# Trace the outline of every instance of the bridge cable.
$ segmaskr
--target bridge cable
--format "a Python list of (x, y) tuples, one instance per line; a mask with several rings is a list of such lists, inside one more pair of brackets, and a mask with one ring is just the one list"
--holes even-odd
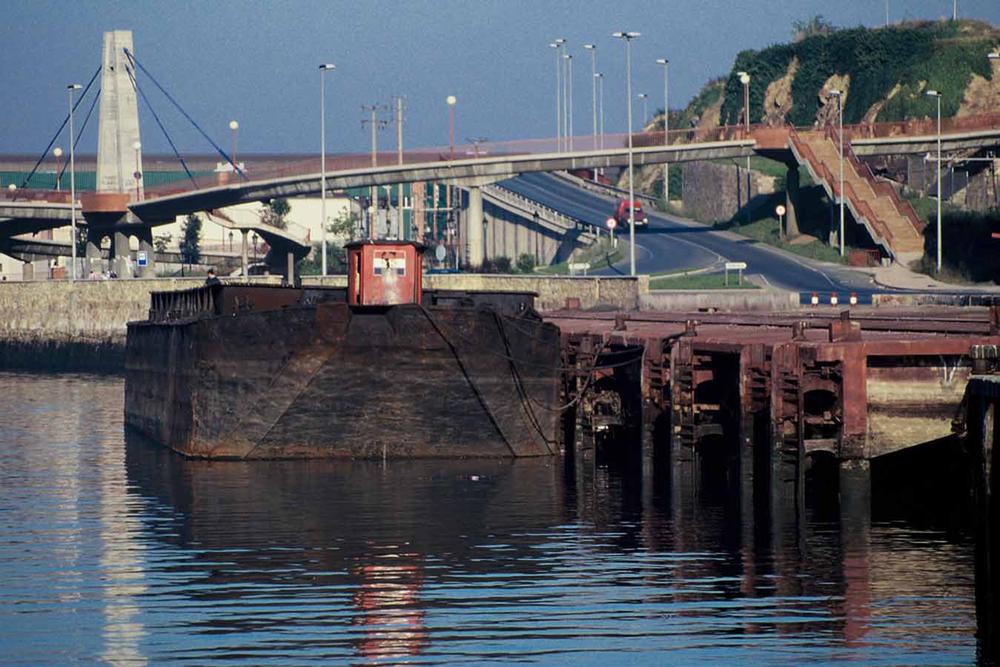
[(196, 122), (157, 80), (126, 47), (124, 51), (128, 59), (146, 74), (154, 84), (174, 106), (195, 128), (215, 149), (222, 158), (233, 167), (234, 171), (240, 175), (244, 180), (249, 180), (244, 172), (236, 165), (231, 156), (227, 155)]
[[(20, 187), (25, 188), (32, 178), (41, 164), (45, 159), (54, 144), (68, 123), (69, 119), (69, 114), (68, 112), (58, 129), (26, 178), (25, 178)], [(82, 102), (95, 80), (102, 70), (102, 66), (99, 66), (87, 84), (83, 92), (77, 100), (73, 107), (74, 112)]]
[(183, 157), (179, 152), (177, 148), (145, 93), (139, 86), (133, 69), (125, 68), (134, 87), (139, 94), (154, 118), (157, 124), (184, 170), (191, 182), (197, 189), (198, 185), (196, 180)]

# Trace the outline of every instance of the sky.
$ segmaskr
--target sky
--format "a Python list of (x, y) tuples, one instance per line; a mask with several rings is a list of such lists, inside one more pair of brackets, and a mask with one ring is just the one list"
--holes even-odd
[[(332, 61), (337, 69), (327, 76), (327, 152), (367, 151), (370, 131), (362, 125), (362, 105), (387, 104), (394, 95), (406, 98), (405, 146), (445, 146), (448, 142), (447, 96), (456, 95), (456, 142), (479, 136), (492, 141), (555, 136), (555, 56), (548, 43), (564, 37), (574, 58), (574, 133), (589, 134), (592, 119), (590, 57), (583, 43), (597, 44), (597, 70), (605, 74), (605, 130), (625, 131), (625, 46), (610, 34), (621, 29), (642, 32), (633, 43), (633, 93), (647, 92), (650, 115), (663, 104), (663, 72), (655, 59), (670, 59), (670, 107), (682, 108), (707, 80), (728, 72), (737, 52), (789, 41), (792, 23), (819, 14), (838, 27), (883, 25), (886, 0), (380, 0), (162, 1), (4, 0), (0, 32), (0, 153), (40, 154), (67, 113), (66, 84), (86, 82), (99, 64), (103, 31), (132, 29), (136, 56), (217, 143), (229, 147), (229, 120), (239, 121), (239, 152), (319, 152), (319, 64)], [(142, 74), (138, 80), (182, 154), (211, 153), (209, 146)], [(890, 0), (890, 20), (937, 19), (951, 14), (952, 0)], [(959, 15), (1000, 25), (999, 0), (958, 0)], [(145, 106), (140, 103), (143, 150), (147, 153), (168, 153), (169, 147)], [(83, 153), (96, 151), (96, 130), (89, 128), (78, 149)], [(386, 128), (379, 135), (380, 147), (394, 147), (395, 131)]]

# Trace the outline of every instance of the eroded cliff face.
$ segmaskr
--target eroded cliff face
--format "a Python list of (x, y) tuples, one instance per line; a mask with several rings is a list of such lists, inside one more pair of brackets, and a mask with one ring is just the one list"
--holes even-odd
[[(965, 91), (957, 116), (964, 116), (1000, 112), (1000, 59), (990, 59), (991, 79), (987, 79), (974, 73), (970, 82)], [(1000, 51), (1000, 45), (994, 51)]]

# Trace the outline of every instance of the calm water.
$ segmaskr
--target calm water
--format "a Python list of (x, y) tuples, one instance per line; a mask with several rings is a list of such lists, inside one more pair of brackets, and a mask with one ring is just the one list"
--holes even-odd
[(0, 375), (0, 662), (8, 664), (65, 664), (381, 662), (451, 663), (514, 662), (594, 664), (793, 664), (855, 661), (870, 664), (969, 664), (976, 660), (972, 543), (967, 539), (891, 521), (843, 528), (836, 517), (778, 531), (742, 523), (732, 509), (702, 501), (679, 503), (639, 479), (600, 469), (570, 477), (558, 461), (355, 464), (322, 462), (238, 463), (189, 462), (142, 442), (124, 442), (121, 413), (123, 385), (116, 377)]

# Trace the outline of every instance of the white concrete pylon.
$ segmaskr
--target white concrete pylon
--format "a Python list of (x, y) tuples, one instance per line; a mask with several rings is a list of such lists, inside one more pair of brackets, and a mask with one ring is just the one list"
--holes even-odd
[(121, 192), (142, 198), (142, 187), (141, 148), (134, 148), (141, 145), (137, 103), (137, 93), (132, 78), (135, 74), (126, 52), (134, 53), (132, 32), (127, 30), (104, 32), (103, 43), (101, 85), (98, 131), (97, 188), (98, 192)]

